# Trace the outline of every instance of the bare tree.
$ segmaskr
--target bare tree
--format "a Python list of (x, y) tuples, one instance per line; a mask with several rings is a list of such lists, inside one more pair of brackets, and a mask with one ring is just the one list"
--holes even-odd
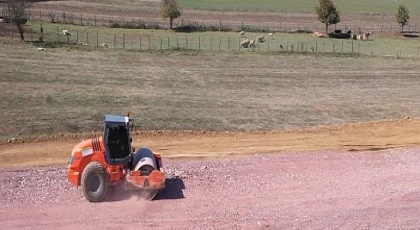
[(7, 2), (7, 6), (6, 10), (9, 20), (17, 26), (18, 30), (22, 40), (24, 40), (24, 33), (23, 26), (26, 22), (27, 21), (26, 16), (26, 10), (27, 10), (29, 6), (29, 2), (26, 0), (8, 0)]

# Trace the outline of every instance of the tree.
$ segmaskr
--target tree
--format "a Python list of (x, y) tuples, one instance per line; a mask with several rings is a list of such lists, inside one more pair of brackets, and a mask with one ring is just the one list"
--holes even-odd
[(340, 22), (340, 13), (334, 5), (332, 1), (333, 0), (319, 0), (319, 6), (316, 7), (316, 12), (318, 16), (318, 20), (326, 25), (326, 31), (328, 34), (328, 29), (329, 25), (336, 24)]
[(407, 8), (403, 4), (399, 5), (396, 15), (396, 19), (397, 21), (401, 26), (401, 32), (403, 32), (403, 30), (404, 26), (408, 24), (408, 19), (410, 19), (409, 12)]
[(180, 11), (177, 3), (176, 0), (162, 0), (161, 10), (162, 16), (165, 19), (169, 18), (170, 22), (170, 26), (171, 30), (173, 26), (173, 20), (178, 17), (181, 16), (181, 12)]
[(9, 20), (17, 26), (20, 35), (22, 40), (24, 40), (24, 33), (23, 26), (26, 22), (27, 20), (25, 16), (27, 8), (29, 7), (29, 2), (26, 0), (8, 0), (7, 2), (7, 6), (6, 10), (7, 14)]

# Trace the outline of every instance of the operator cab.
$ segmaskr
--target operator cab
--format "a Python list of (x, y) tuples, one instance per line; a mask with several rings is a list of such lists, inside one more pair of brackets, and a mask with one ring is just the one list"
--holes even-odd
[(128, 116), (112, 115), (105, 115), (104, 139), (107, 159), (110, 164), (126, 164), (131, 160), (132, 154), (131, 156), (132, 151), (131, 144), (132, 141), (130, 137), (130, 122), (132, 121)]

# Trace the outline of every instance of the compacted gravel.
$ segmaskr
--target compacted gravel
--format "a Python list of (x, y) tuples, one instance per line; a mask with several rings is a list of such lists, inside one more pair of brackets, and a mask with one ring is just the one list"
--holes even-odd
[(194, 229), (388, 229), (420, 229), (420, 149), (409, 149), (378, 152), (327, 152), (323, 151), (296, 153), (266, 154), (227, 159), (189, 160), (163, 160), (167, 171), (167, 187), (154, 201), (144, 201), (122, 190), (109, 195), (105, 203), (89, 203), (83, 197), (80, 190), (71, 187), (66, 178), (66, 166), (20, 169), (0, 169), (0, 228), (5, 229)]

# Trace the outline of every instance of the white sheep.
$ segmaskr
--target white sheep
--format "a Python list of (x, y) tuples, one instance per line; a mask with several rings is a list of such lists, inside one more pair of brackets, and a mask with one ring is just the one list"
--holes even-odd
[(261, 35), (257, 37), (256, 40), (258, 42), (263, 43), (264, 41), (264, 35)]
[(240, 44), (240, 47), (247, 48), (248, 48), (251, 41), (248, 39), (243, 40)]
[(243, 32), (242, 30), (240, 33), (240, 36), (244, 36), (245, 34), (244, 30)]
[(268, 37), (272, 38), (273, 37), (273, 33), (269, 33), (268, 36)]
[(4, 19), (0, 19), (0, 23), (3, 23), (4, 21)]
[(43, 47), (39, 47), (38, 49), (37, 47), (37, 51), (44, 51), (44, 48)]
[(64, 30), (62, 31), (64, 35), (69, 36), (72, 34), (67, 30)]
[(250, 47), (256, 46), (255, 45), (255, 40), (254, 39), (250, 41), (249, 46)]

